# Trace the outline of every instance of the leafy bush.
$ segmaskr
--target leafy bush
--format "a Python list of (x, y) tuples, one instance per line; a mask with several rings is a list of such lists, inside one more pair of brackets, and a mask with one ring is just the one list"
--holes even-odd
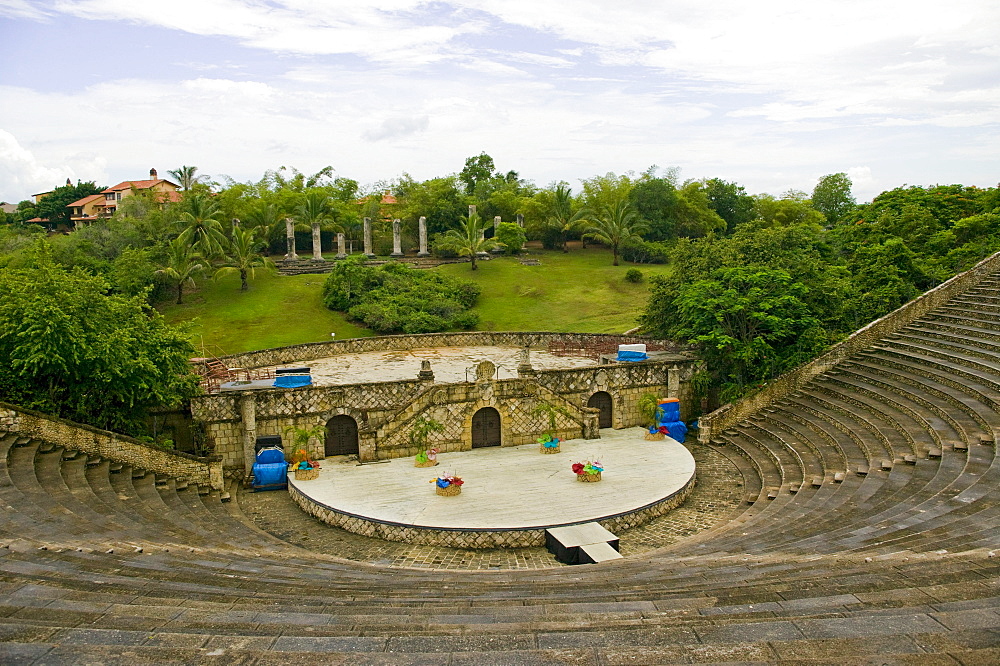
[(330, 309), (346, 312), (351, 319), (358, 321), (379, 333), (424, 333), (473, 328), (478, 322), (478, 316), (468, 311), (478, 299), (480, 289), (476, 284), (426, 270), (414, 269), (405, 264), (389, 263), (379, 267), (365, 265), (360, 257), (339, 262), (324, 284), (323, 303)]
[(495, 238), (504, 245), (504, 254), (509, 255), (514, 255), (520, 253), (526, 240), (526, 235), (524, 230), (518, 225), (513, 223), (501, 222), (497, 228)]
[(668, 262), (669, 254), (669, 248), (668, 244), (659, 242), (650, 242), (639, 240), (634, 240), (626, 243), (621, 246), (621, 255), (624, 260), (634, 263), (663, 264)]
[(626, 271), (624, 278), (626, 282), (637, 284), (637, 283), (641, 283), (644, 279), (643, 273), (639, 270), (635, 268), (631, 268)]

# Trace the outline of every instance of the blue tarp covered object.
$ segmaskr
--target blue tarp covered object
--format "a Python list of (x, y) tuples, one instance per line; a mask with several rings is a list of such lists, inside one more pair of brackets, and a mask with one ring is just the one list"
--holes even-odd
[(274, 386), (281, 388), (294, 388), (308, 386), (312, 384), (312, 380), (310, 375), (289, 375), (285, 376), (278, 376), (274, 381)]
[(647, 354), (643, 352), (631, 351), (618, 351), (616, 360), (619, 362), (625, 361), (634, 362), (647, 360), (648, 358)]
[(285, 460), (283, 451), (278, 448), (264, 448), (257, 453), (256, 460), (252, 468), (254, 478), (253, 483), (254, 490), (263, 490), (278, 489), (287, 487), (287, 474), (288, 466)]

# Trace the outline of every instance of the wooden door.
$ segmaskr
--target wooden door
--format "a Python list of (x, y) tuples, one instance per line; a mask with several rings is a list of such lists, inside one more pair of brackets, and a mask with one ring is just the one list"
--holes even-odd
[(601, 391), (592, 395), (587, 404), (588, 407), (596, 408), (600, 410), (599, 421), (599, 428), (608, 428), (613, 427), (613, 416), (612, 399), (609, 393)]
[(501, 446), (501, 421), (499, 412), (495, 408), (489, 407), (484, 407), (477, 411), (472, 420), (472, 448), (478, 448), (496, 446)]
[(338, 415), (329, 420), (326, 427), (325, 450), (325, 456), (346, 455), (358, 455), (359, 451), (357, 422), (351, 417), (346, 415)]

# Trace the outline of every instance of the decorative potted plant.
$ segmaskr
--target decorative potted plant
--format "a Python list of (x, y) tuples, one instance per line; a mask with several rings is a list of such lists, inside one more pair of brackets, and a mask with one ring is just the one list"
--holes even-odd
[(576, 462), (572, 464), (571, 469), (576, 475), (579, 482), (597, 482), (601, 481), (601, 474), (604, 469), (603, 464), (598, 460), (592, 461)]
[(455, 496), (461, 494), (461, 486), (464, 485), (464, 481), (456, 475), (446, 473), (429, 481), (434, 484), (436, 494), (443, 496)]
[(324, 437), (326, 430), (321, 424), (310, 428), (291, 427), (286, 430), (286, 435), (290, 437), (295, 452), (292, 456), (290, 468), (294, 471), (295, 480), (311, 480), (319, 477), (320, 464), (311, 458), (309, 451), (309, 443), (311, 439)]
[(412, 447), (423, 449), (416, 455), (414, 465), (417, 467), (430, 467), (439, 464), (436, 458), (438, 452), (438, 448), (426, 448), (428, 435), (433, 432), (441, 432), (444, 428), (443, 424), (433, 419), (421, 416), (415, 420), (410, 432), (409, 440)]
[(663, 440), (666, 434), (666, 429), (657, 427), (657, 425), (663, 413), (662, 409), (659, 404), (659, 399), (655, 394), (649, 393), (645, 393), (640, 398), (637, 405), (639, 412), (647, 426), (648, 430), (644, 437), (647, 440)]
[(557, 415), (569, 416), (564, 407), (556, 407), (550, 403), (540, 403), (532, 410), (531, 414), (536, 416), (541, 415), (546, 416), (548, 423), (548, 429), (537, 440), (540, 452), (544, 454), (554, 454), (560, 452), (560, 444), (561, 440), (555, 436), (556, 423)]

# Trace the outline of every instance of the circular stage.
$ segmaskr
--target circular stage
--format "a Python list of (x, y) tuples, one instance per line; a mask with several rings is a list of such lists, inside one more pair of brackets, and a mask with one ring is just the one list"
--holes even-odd
[[(466, 548), (544, 546), (544, 529), (595, 521), (613, 532), (633, 528), (681, 504), (695, 484), (695, 462), (687, 448), (671, 439), (646, 441), (644, 428), (633, 427), (621, 430), (603, 429), (600, 439), (563, 441), (560, 454), (542, 455), (536, 445), (483, 448), (470, 451), (438, 454), (439, 466), (430, 468), (414, 468), (412, 457), (367, 464), (335, 458), (325, 459), (318, 480), (297, 481), (289, 474), (289, 493), (302, 509), (325, 522), (359, 534), (396, 541)], [(572, 462), (600, 459), (605, 469), (599, 483), (579, 483), (571, 469)], [(446, 472), (460, 476), (465, 482), (460, 495), (453, 497), (436, 496), (431, 479)]]

